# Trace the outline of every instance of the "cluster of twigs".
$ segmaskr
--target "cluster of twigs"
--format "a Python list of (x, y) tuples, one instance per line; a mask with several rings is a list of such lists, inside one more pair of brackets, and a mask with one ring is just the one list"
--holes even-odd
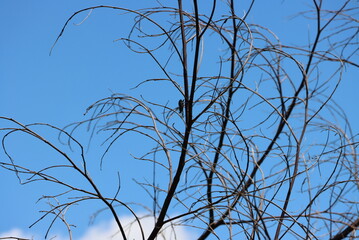
[[(64, 219), (63, 214), (69, 206), (91, 199), (102, 201), (115, 219), (123, 239), (128, 239), (115, 206), (122, 205), (136, 217), (136, 224), (141, 225), (141, 218), (117, 196), (107, 197), (90, 177), (82, 144), (74, 138), (74, 133), (81, 125), (93, 123), (93, 129), (110, 132), (104, 156), (118, 140), (126, 137), (128, 133), (136, 133), (139, 138), (145, 139), (152, 148), (144, 155), (135, 158), (152, 164), (154, 171), (153, 178), (149, 182), (141, 183), (154, 203), (151, 211), (155, 224), (149, 236), (142, 235), (142, 239), (155, 239), (169, 225), (181, 225), (195, 228), (199, 234), (197, 239), (320, 239), (342, 239), (348, 236), (356, 236), (359, 223), (357, 194), (359, 186), (357, 152), (358, 143), (344, 112), (332, 99), (343, 78), (343, 70), (355, 68), (359, 65), (352, 60), (357, 52), (357, 21), (354, 16), (358, 9), (352, 7), (351, 1), (341, 1), (337, 9), (324, 10), (323, 1), (310, 1), (314, 9), (301, 14), (316, 27), (309, 42), (299, 46), (283, 45), (271, 30), (247, 20), (256, 4), (253, 0), (244, 15), (239, 17), (237, 1), (229, 0), (224, 3), (215, 0), (204, 3), (196, 0), (184, 1), (179, 0), (176, 7), (163, 6), (135, 11), (113, 6), (96, 6), (80, 10), (69, 18), (58, 37), (59, 40), (72, 18), (83, 12), (106, 8), (134, 14), (135, 23), (128, 37), (119, 39), (135, 52), (149, 55), (163, 74), (163, 78), (149, 79), (141, 83), (155, 88), (156, 84), (167, 82), (179, 96), (179, 104), (175, 106), (159, 101), (155, 102), (122, 94), (116, 94), (96, 102), (88, 108), (88, 120), (74, 124), (65, 129), (43, 124), (58, 131), (68, 138), (68, 145), (75, 145), (81, 150), (80, 159), (73, 159), (52, 142), (45, 139), (33, 130), (34, 125), (24, 125), (10, 118), (0, 117), (5, 121), (12, 122), (16, 127), (4, 128), (3, 149), (11, 162), (1, 162), (2, 166), (17, 173), (19, 177), (25, 174), (31, 176), (26, 181), (43, 180), (62, 185), (68, 189), (63, 195), (77, 193), (83, 197), (52, 206), (43, 216), (55, 214), (54, 220)], [(22, 132), (31, 135), (56, 151), (67, 161), (66, 165), (50, 165), (40, 170), (33, 170), (18, 164), (6, 150), (6, 138), (16, 132)], [(79, 188), (49, 174), (55, 168), (70, 168), (80, 174), (89, 184), (89, 188)], [(211, 7), (206, 15), (202, 9), (204, 4)], [(184, 6), (190, 3), (191, 11)], [(163, 54), (169, 54), (163, 62)], [(176, 213), (170, 211), (176, 205)]]

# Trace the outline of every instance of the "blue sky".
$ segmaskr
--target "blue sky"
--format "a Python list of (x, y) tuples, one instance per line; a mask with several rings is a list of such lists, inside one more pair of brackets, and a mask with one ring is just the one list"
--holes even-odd
[[(85, 109), (95, 101), (117, 92), (168, 98), (169, 104), (176, 104), (179, 95), (163, 96), (160, 88), (142, 88), (131, 90), (138, 83), (147, 78), (161, 75), (153, 70), (155, 66), (149, 58), (136, 55), (127, 50), (122, 43), (114, 41), (128, 32), (128, 18), (110, 10), (95, 10), (84, 23), (77, 25), (86, 17), (86, 13), (75, 17), (49, 57), (50, 50), (66, 19), (73, 13), (82, 8), (102, 4), (133, 8), (144, 8), (147, 1), (90, 1), (80, 0), (76, 1), (62, 0), (47, 1), (43, 0), (1, 0), (0, 5), (0, 28), (2, 33), (0, 40), (0, 115), (13, 118), (24, 124), (42, 122), (62, 127), (73, 122), (84, 120)], [(36, 202), (46, 188), (51, 191), (52, 186), (35, 184), (19, 185), (15, 175), (0, 168), (0, 190), (2, 194), (0, 208), (0, 233), (15, 229), (40, 234), (48, 223), (41, 223), (29, 231), (28, 227), (40, 216), (39, 211), (46, 205), (42, 202)], [(261, 5), (257, 9), (257, 14), (248, 21), (256, 21), (260, 24), (266, 24), (282, 39), (289, 44), (293, 41), (305, 40), (307, 36), (298, 36), (296, 32), (312, 27), (302, 23), (298, 20), (289, 18), (295, 9), (305, 6), (302, 0), (296, 6), (290, 1), (283, 1), (286, 11), (282, 11), (268, 19), (265, 14), (270, 9), (276, 9), (276, 4), (268, 4), (272, 1), (259, 1)], [(345, 73), (345, 77), (335, 96), (337, 102), (346, 112), (355, 132), (359, 131), (359, 114), (357, 107), (359, 83), (357, 80), (358, 72)], [(27, 137), (14, 136), (10, 141), (10, 148), (16, 157), (28, 161), (50, 160), (56, 157), (53, 153), (42, 148)], [(136, 192), (136, 185), (130, 180), (134, 173), (146, 176), (147, 172), (137, 164), (124, 166), (120, 164), (123, 176), (121, 180), (124, 187), (124, 199), (129, 201), (140, 197)], [(83, 207), (84, 215), (78, 217), (79, 226), (75, 236), (82, 236), (86, 232), (89, 215), (87, 210), (95, 206), (90, 204)], [(105, 165), (109, 174), (93, 176), (105, 187), (111, 179), (116, 183), (116, 171)], [(118, 145), (119, 151), (131, 152), (139, 150), (131, 146), (132, 139), (125, 143)], [(98, 160), (100, 156), (94, 147), (88, 151), (89, 159)], [(98, 222), (109, 221), (110, 217), (105, 214), (100, 216)], [(109, 154), (108, 158), (123, 158), (115, 152)], [(290, 20), (292, 24), (297, 21), (298, 28), (288, 27)], [(53, 230), (60, 233), (63, 229), (57, 224)], [(55, 133), (43, 132), (53, 138)], [(112, 195), (113, 187), (107, 192)], [(2, 152), (0, 158), (6, 158)], [(88, 135), (79, 137), (86, 139)]]
[[(151, 62), (147, 59), (140, 58), (129, 51), (119, 42), (114, 41), (128, 32), (124, 18), (120, 18), (118, 13), (110, 10), (103, 10), (95, 11), (87, 21), (79, 26), (72, 25), (82, 21), (86, 13), (75, 19), (70, 25), (70, 29), (58, 43), (49, 57), (50, 50), (66, 19), (73, 13), (81, 8), (105, 3), (101, 1), (37, 1), (1, 1), (0, 6), (1, 28), (4, 34), (0, 41), (0, 99), (0, 115), (13, 118), (25, 124), (37, 122), (44, 122), (63, 127), (75, 121), (85, 120), (83, 115), (88, 106), (97, 100), (118, 92), (127, 92), (143, 79), (147, 77), (150, 70)], [(14, 229), (22, 229), (25, 233), (34, 234), (41, 239), (49, 222), (41, 222), (30, 229), (27, 228), (42, 214), (38, 212), (47, 207), (45, 203), (36, 201), (45, 193), (41, 189), (51, 190), (52, 186), (36, 184), (20, 185), (15, 175), (1, 169), (1, 179), (0, 190), (2, 194), (0, 213), (0, 233), (8, 232)], [(12, 138), (8, 146), (13, 150), (15, 159), (25, 159), (32, 162), (49, 161), (56, 157), (53, 153), (38, 145), (25, 136)], [(92, 213), (87, 211), (90, 207), (101, 210), (102, 206), (89, 204), (77, 212), (78, 228), (74, 234), (77, 238), (84, 235)], [(130, 174), (126, 177), (127, 169), (136, 169), (136, 173), (141, 173), (141, 168), (126, 165), (124, 170), (121, 184), (128, 187), (124, 189), (128, 196), (125, 200), (129, 201), (141, 197), (135, 194), (137, 184), (133, 183)], [(117, 185), (116, 172), (112, 173), (110, 169), (105, 164), (104, 169), (105, 174), (98, 176), (98, 181), (104, 185), (109, 183), (103, 179), (112, 178)], [(52, 235), (60, 234), (63, 229), (61, 225), (55, 225)], [(120, 3), (124, 7), (146, 7), (137, 0), (138, 6), (131, 6), (131, 3)], [(88, 153), (96, 160), (100, 157), (95, 148)], [(98, 217), (98, 222), (111, 220), (108, 215), (104, 214)], [(128, 145), (121, 148), (127, 153), (134, 150)], [(109, 5), (117, 5), (119, 1), (105, 1)], [(141, 61), (141, 69), (133, 69)], [(57, 135), (52, 132), (51, 138)], [(108, 192), (114, 191), (112, 186)], [(86, 214), (78, 214), (85, 210)], [(1, 158), (5, 157), (2, 152)]]

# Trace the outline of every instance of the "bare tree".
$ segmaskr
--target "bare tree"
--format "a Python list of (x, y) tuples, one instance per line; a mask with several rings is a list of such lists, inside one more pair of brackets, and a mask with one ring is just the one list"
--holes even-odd
[[(144, 207), (155, 222), (149, 235), (142, 234), (142, 239), (154, 240), (166, 229), (178, 225), (196, 229), (199, 233), (196, 239), (331, 239), (356, 238), (358, 233), (358, 188), (357, 133), (353, 133), (344, 110), (332, 99), (343, 78), (344, 71), (356, 69), (358, 21), (355, 17), (358, 12), (356, 1), (337, 1), (336, 6), (326, 7), (327, 1), (316, 0), (308, 1), (308, 11), (297, 13), (299, 17), (315, 26), (308, 41), (297, 45), (283, 44), (271, 29), (251, 22), (249, 17), (260, 2), (254, 0), (248, 3), (243, 15), (242, 3), (234, 0), (220, 1), (177, 1), (176, 7), (159, 4), (152, 8), (135, 10), (112, 6), (95, 6), (77, 11), (66, 22), (55, 43), (60, 40), (75, 15), (100, 9), (108, 9), (134, 15), (134, 24), (128, 36), (118, 39), (135, 53), (149, 55), (163, 75), (142, 81), (136, 88), (161, 86), (176, 96), (162, 92), (168, 101), (164, 102), (162, 98), (115, 94), (94, 103), (87, 110), (88, 119), (68, 126), (64, 129), (41, 123), (26, 125), (7, 117), (0, 118), (13, 126), (0, 129), (5, 133), (1, 144), (5, 153), (10, 161), (1, 161), (2, 167), (15, 172), (22, 182), (44, 181), (63, 186), (65, 191), (44, 198), (63, 200), (51, 205), (40, 220), (47, 216), (53, 216), (53, 221), (64, 221), (71, 239), (71, 226), (65, 218), (66, 210), (71, 206), (90, 200), (100, 200), (115, 219), (122, 239), (128, 239), (126, 228), (119, 218), (124, 209), (135, 216), (136, 222), (142, 229), (142, 216), (137, 216), (132, 207), (135, 203), (124, 202), (118, 194), (107, 196), (91, 177), (83, 143), (75, 137), (84, 125), (91, 131), (92, 141), (102, 133), (106, 136), (104, 153), (100, 164), (112, 164), (110, 160), (104, 160), (114, 144), (132, 134), (145, 143), (146, 153), (132, 157), (153, 169), (152, 178), (144, 181), (137, 178), (137, 183), (142, 186), (152, 204)], [(7, 151), (6, 139), (18, 131), (32, 136), (59, 154), (65, 162), (60, 164), (48, 162), (41, 170), (24, 166)], [(56, 141), (48, 140), (37, 132), (36, 128), (48, 128), (58, 132), (66, 145), (80, 153), (74, 157)], [(55, 174), (56, 169), (74, 171), (88, 183), (85, 188)], [(113, 183), (118, 192), (121, 184)], [(176, 213), (170, 211), (176, 205)]]

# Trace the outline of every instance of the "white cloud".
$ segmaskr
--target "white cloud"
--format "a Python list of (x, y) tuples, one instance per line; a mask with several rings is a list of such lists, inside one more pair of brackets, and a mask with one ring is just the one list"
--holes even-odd
[[(123, 239), (120, 233), (117, 225), (115, 221), (111, 220), (112, 221), (98, 223), (90, 226), (80, 238), (72, 240), (121, 240)], [(123, 224), (128, 240), (142, 240), (142, 235), (138, 224), (134, 221), (134, 217), (126, 216), (121, 218), (121, 223)], [(163, 231), (162, 235), (157, 238), (159, 240), (192, 239), (190, 232), (179, 226), (175, 226), (174, 228), (168, 227)], [(30, 234), (19, 229), (14, 229), (8, 232), (0, 233), (0, 240), (4, 237), (14, 237), (37, 240), (43, 238), (34, 237), (39, 235), (37, 234)], [(145, 235), (145, 240), (151, 232), (154, 224), (153, 218), (147, 217), (143, 217), (141, 220), (142, 227)], [(68, 238), (62, 238), (61, 235), (57, 235), (56, 240), (64, 240)], [(15, 238), (8, 238), (9, 240)], [(176, 235), (175, 238), (174, 231)]]
[(13, 229), (7, 232), (1, 233), (0, 234), (0, 239), (14, 239), (18, 238), (29, 239), (35, 239), (34, 235), (28, 234), (30, 233), (25, 233), (23, 230), (16, 228)]
[[(123, 239), (120, 233), (117, 225), (114, 220), (109, 222), (105, 223), (104, 222), (90, 227), (83, 237), (79, 238), (82, 240), (96, 240), (100, 239), (117, 240), (121, 240)], [(134, 223), (134, 217), (122, 217), (121, 222), (125, 229), (126, 235), (129, 240), (137, 239), (142, 239), (142, 236), (140, 228), (136, 221)], [(163, 231), (162, 235), (157, 238), (159, 240), (186, 239), (190, 239), (190, 233), (186, 231), (183, 227), (177, 226), (173, 228), (168, 227)], [(154, 224), (153, 218), (147, 217), (141, 219), (141, 222), (145, 237), (146, 238), (150, 234)], [(175, 238), (174, 231), (176, 235)]]

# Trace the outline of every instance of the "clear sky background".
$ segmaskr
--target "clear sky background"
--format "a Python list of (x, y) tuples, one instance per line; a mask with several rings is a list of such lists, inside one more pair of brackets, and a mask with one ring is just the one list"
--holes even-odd
[[(162, 89), (150, 88), (130, 89), (146, 78), (160, 76), (148, 57), (138, 56), (127, 50), (122, 43), (113, 41), (125, 35), (129, 28), (127, 18), (119, 15), (119, 12), (108, 10), (95, 10), (85, 22), (78, 26), (87, 14), (81, 14), (72, 21), (49, 57), (49, 52), (64, 23), (71, 14), (82, 8), (102, 4), (133, 8), (144, 8), (149, 1), (115, 1), (55, 0), (51, 1), (39, 0), (0, 0), (0, 115), (13, 118), (24, 124), (41, 122), (63, 127), (73, 122), (85, 119), (83, 115), (87, 107), (95, 101), (115, 93), (139, 94), (161, 96)], [(27, 228), (42, 214), (38, 212), (47, 204), (37, 201), (45, 189), (51, 190), (51, 186), (38, 184), (20, 185), (15, 175), (0, 168), (0, 234), (16, 229), (20, 229), (30, 235), (43, 236), (43, 229), (49, 225), (46, 221), (29, 229)], [(267, 1), (263, 0), (248, 20), (267, 25), (284, 41), (290, 42), (301, 38), (305, 39), (309, 36), (298, 36), (295, 32), (312, 27), (300, 22), (296, 23), (297, 28), (289, 27), (298, 20), (289, 18), (294, 11), (305, 7), (304, 1)], [(345, 73), (344, 80), (334, 98), (346, 111), (355, 133), (359, 131), (358, 91), (359, 87), (358, 72)], [(9, 140), (10, 148), (17, 159), (29, 161), (52, 160), (53, 155), (32, 142), (30, 138), (18, 136)], [(130, 177), (135, 173), (144, 176), (149, 173), (135, 165), (119, 165), (123, 173), (122, 182), (125, 200), (138, 199), (137, 189)], [(79, 226), (74, 234), (78, 239), (88, 231), (89, 208), (97, 207), (90, 204), (79, 209), (87, 214), (77, 214)], [(111, 176), (98, 175), (94, 177), (104, 186), (109, 183), (108, 177), (116, 182), (115, 172), (105, 168)], [(96, 142), (88, 153), (91, 159), (98, 160)], [(102, 214), (94, 225), (111, 221), (110, 216)], [(121, 150), (131, 152), (131, 138), (128, 143), (117, 147)], [(168, 98), (169, 104), (175, 104), (181, 96), (162, 96)], [(54, 233), (64, 234), (61, 225), (54, 225)], [(276, 14), (267, 15), (269, 9), (283, 9)], [(114, 151), (109, 157), (118, 157)], [(4, 159), (5, 155), (1, 152), (0, 158)]]

